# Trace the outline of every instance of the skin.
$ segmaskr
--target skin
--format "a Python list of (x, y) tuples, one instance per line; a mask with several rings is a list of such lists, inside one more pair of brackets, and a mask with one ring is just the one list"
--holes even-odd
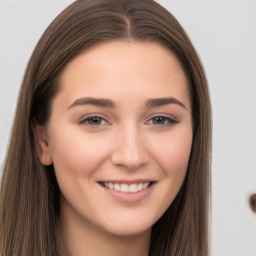
[[(52, 105), (52, 114), (46, 126), (37, 126), (37, 133), (41, 151), (40, 157), (42, 164), (49, 165), (53, 163), (58, 183), (62, 194), (61, 202), (61, 229), (63, 237), (72, 254), (78, 256), (109, 255), (148, 255), (151, 230), (152, 225), (158, 220), (171, 204), (181, 187), (185, 177), (189, 159), (192, 141), (192, 125), (190, 101), (184, 73), (176, 58), (169, 50), (156, 43), (117, 41), (112, 41), (95, 46), (84, 52), (69, 63), (61, 75), (60, 90), (54, 99)], [(105, 190), (98, 182), (112, 180), (133, 181), (137, 179), (155, 181), (151, 191), (145, 198), (136, 202), (127, 202), (114, 197)], [(85, 104), (85, 97), (111, 100), (113, 106), (97, 106), (93, 104)], [(164, 103), (157, 100), (158, 104), (146, 104), (150, 99), (171, 98), (176, 99)], [(92, 116), (100, 117), (93, 122)]]

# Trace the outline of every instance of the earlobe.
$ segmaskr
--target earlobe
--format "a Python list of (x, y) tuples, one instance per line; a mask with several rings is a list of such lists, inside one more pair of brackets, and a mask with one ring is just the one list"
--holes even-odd
[(35, 140), (35, 144), (37, 152), (39, 158), (41, 163), (46, 166), (48, 166), (52, 164), (53, 162), (50, 150), (48, 139), (45, 127), (37, 124), (36, 123), (33, 127), (34, 136)]

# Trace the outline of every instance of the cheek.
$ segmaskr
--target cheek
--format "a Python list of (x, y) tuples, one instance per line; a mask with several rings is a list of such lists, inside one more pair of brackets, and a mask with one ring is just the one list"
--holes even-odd
[(172, 176), (184, 176), (186, 172), (191, 150), (192, 140), (192, 131), (188, 130), (184, 130), (184, 132), (180, 131), (176, 133), (173, 133), (170, 135), (167, 134), (161, 138), (161, 142), (156, 146), (155, 146), (154, 150), (158, 163), (162, 168), (164, 170), (164, 174), (167, 176), (171, 175)]
[(61, 132), (52, 137), (55, 139), (51, 141), (50, 147), (56, 174), (66, 175), (73, 176), (88, 176), (104, 162), (107, 157), (109, 150), (107, 146), (109, 143), (102, 138), (99, 144), (99, 140), (93, 136), (86, 136), (84, 132), (80, 131), (76, 133), (67, 133)]
[(85, 201), (89, 204), (85, 196), (83, 195), (90, 195), (95, 187), (93, 187), (94, 181), (94, 175), (104, 162), (106, 159), (108, 154), (109, 148), (104, 145), (109, 145), (103, 137), (100, 141), (93, 136), (87, 136), (81, 131), (74, 133), (68, 133), (60, 132), (53, 137), (55, 139), (51, 141), (51, 150), (56, 178), (60, 189), (65, 199), (76, 208), (80, 209), (81, 202)]
[(154, 199), (158, 202), (158, 208), (161, 214), (163, 214), (173, 201), (178, 193), (182, 185), (186, 175), (190, 155), (192, 140), (192, 133), (187, 133), (181, 133), (174, 136), (169, 136), (162, 140), (161, 146), (155, 147), (155, 158), (158, 164), (161, 168), (163, 177), (162, 176), (161, 189), (159, 185), (159, 193), (157, 198)]

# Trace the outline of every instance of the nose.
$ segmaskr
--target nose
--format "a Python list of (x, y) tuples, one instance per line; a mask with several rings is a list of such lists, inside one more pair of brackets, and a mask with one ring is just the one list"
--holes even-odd
[(117, 137), (115, 142), (114, 143), (114, 150), (113, 150), (111, 159), (113, 164), (125, 167), (130, 170), (135, 170), (147, 164), (149, 160), (149, 157), (146, 146), (143, 140), (143, 136), (134, 128), (129, 128), (122, 131), (121, 130), (119, 134)]

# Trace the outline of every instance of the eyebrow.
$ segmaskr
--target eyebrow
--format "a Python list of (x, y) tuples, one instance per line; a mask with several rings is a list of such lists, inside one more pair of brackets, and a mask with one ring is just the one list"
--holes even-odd
[(185, 109), (187, 109), (185, 105), (180, 101), (178, 99), (171, 97), (167, 97), (169, 98), (160, 98), (148, 99), (146, 103), (146, 107), (150, 108), (151, 107), (157, 107), (166, 105), (171, 104), (177, 104)]
[(76, 106), (87, 105), (92, 105), (102, 107), (115, 108), (116, 104), (112, 101), (108, 99), (98, 98), (86, 97), (84, 98), (80, 98), (74, 101), (68, 108), (68, 109), (72, 108)]
[[(67, 108), (69, 109), (77, 106), (88, 105), (92, 105), (101, 107), (114, 108), (116, 107), (116, 105), (112, 100), (101, 98), (84, 97), (76, 100)], [(146, 102), (146, 106), (147, 108), (151, 108), (158, 107), (170, 104), (176, 104), (184, 108), (185, 109), (187, 109), (185, 105), (177, 99), (172, 97), (169, 97), (165, 98), (158, 98), (148, 99)]]

